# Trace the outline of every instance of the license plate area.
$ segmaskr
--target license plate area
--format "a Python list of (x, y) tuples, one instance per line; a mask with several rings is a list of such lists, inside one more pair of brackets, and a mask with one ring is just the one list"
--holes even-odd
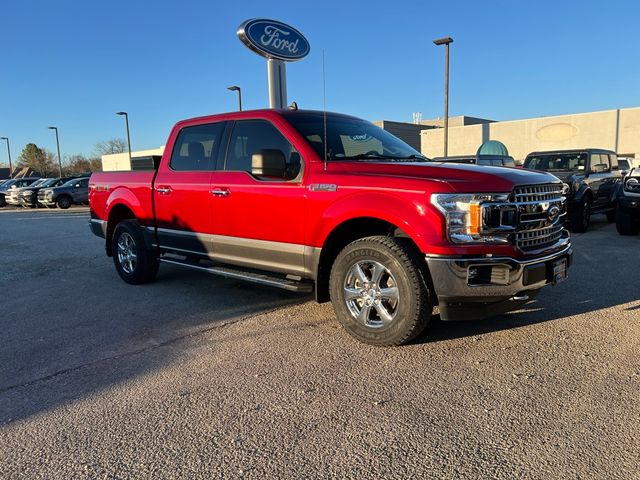
[(567, 276), (567, 272), (568, 264), (567, 258), (564, 258), (550, 262), (548, 270), (548, 279), (549, 283), (556, 284), (566, 280)]

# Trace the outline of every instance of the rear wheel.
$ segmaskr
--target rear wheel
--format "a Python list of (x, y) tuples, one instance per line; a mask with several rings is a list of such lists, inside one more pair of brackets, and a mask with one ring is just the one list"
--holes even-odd
[(383, 346), (399, 345), (410, 341), (422, 332), (430, 320), (433, 306), (425, 278), (426, 273), (419, 265), (420, 257), (412, 244), (404, 239), (379, 236), (373, 236), (354, 241), (342, 250), (337, 257), (332, 268), (330, 280), (331, 299), (338, 319), (347, 332), (362, 342)]
[(67, 209), (71, 206), (72, 202), (71, 198), (65, 195), (60, 197), (59, 197), (56, 202), (57, 206), (62, 209)]
[(570, 221), (570, 225), (572, 230), (577, 233), (581, 233), (585, 232), (588, 228), (590, 223), (591, 209), (591, 200), (587, 197), (575, 208), (571, 214)]
[(140, 284), (147, 283), (155, 279), (159, 268), (159, 264), (157, 256), (154, 252), (147, 248), (138, 222), (134, 220), (124, 220), (117, 225), (114, 232), (112, 240), (112, 248), (114, 264), (119, 275), (126, 283), (133, 284)]
[(634, 235), (638, 234), (639, 229), (639, 225), (637, 219), (633, 215), (626, 211), (618, 207), (616, 218), (616, 226), (617, 230), (620, 235)]

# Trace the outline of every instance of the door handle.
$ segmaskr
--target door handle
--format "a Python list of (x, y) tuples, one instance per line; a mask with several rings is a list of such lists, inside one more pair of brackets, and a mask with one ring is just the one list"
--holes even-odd
[(172, 191), (171, 187), (169, 186), (163, 186), (159, 187), (156, 187), (156, 190), (158, 194), (163, 195), (167, 195), (171, 193)]
[(212, 195), (220, 197), (226, 197), (230, 195), (230, 190), (227, 188), (215, 188), (210, 191)]

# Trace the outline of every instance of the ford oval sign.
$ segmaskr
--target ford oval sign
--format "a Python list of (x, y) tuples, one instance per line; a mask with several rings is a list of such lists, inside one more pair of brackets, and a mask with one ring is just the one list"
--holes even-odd
[(241, 41), (249, 48), (263, 57), (285, 61), (295, 61), (303, 58), (310, 52), (310, 45), (304, 36), (297, 30), (290, 26), (278, 21), (266, 19), (252, 19), (246, 21), (239, 26), (237, 33)]

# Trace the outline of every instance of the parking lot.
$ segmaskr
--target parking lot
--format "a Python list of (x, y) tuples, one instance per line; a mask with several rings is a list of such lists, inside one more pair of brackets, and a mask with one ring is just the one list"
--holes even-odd
[(469, 478), (640, 478), (640, 237), (620, 237), (600, 214), (588, 233), (574, 236), (575, 262), (567, 281), (546, 290), (525, 310), (480, 322), (446, 323), (434, 320), (425, 334), (409, 346), (385, 349), (367, 346), (352, 339), (337, 325), (330, 304), (316, 305), (311, 298), (162, 265), (157, 282), (135, 287), (122, 283), (104, 252), (102, 241), (88, 232), (88, 208), (64, 210), (0, 211), (0, 274), (2, 347), (0, 351), (0, 478), (9, 478)]

